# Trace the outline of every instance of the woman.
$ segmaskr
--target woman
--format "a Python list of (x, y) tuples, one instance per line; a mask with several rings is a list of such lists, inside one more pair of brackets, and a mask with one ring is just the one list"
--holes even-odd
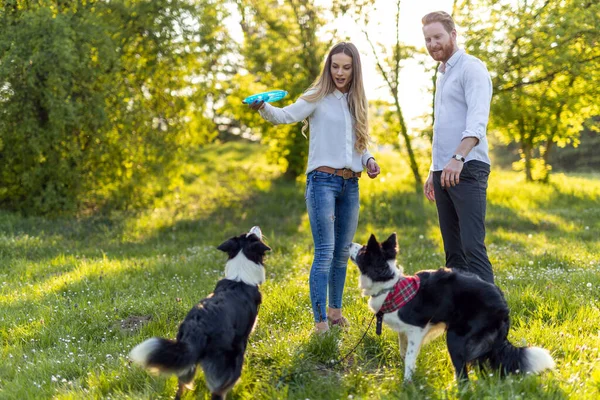
[[(262, 101), (250, 104), (251, 109), (258, 110), (263, 118), (275, 124), (290, 124), (308, 119), (310, 134), (305, 198), (307, 206), (315, 251), (309, 279), (310, 295), (315, 322), (315, 329), (319, 334), (328, 331), (330, 325), (348, 326), (348, 322), (342, 315), (342, 294), (344, 289), (349, 252), (348, 251), (357, 227), (359, 207), (359, 195), (358, 180), (365, 165), (370, 178), (375, 178), (380, 172), (379, 166), (367, 149), (369, 140), (368, 123), (368, 103), (364, 91), (359, 51), (352, 43), (343, 42), (334, 46), (328, 54), (322, 73), (308, 90), (292, 105), (280, 109)], [(326, 311), (327, 295), (329, 291), (329, 306)]]

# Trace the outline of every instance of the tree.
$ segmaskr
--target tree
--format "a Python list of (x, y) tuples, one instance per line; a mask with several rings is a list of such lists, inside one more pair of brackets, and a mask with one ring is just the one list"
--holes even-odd
[(385, 100), (373, 100), (369, 102), (369, 127), (371, 136), (378, 145), (387, 145), (392, 146), (395, 151), (401, 151), (400, 132), (401, 130), (397, 115), (395, 104)]
[(363, 32), (371, 48), (373, 56), (375, 57), (377, 69), (383, 78), (392, 98), (391, 102), (395, 115), (396, 124), (399, 134), (403, 139), (404, 145), (408, 158), (409, 164), (415, 180), (415, 189), (418, 193), (422, 192), (423, 182), (421, 177), (413, 148), (412, 138), (407, 129), (399, 99), (400, 77), (400, 73), (403, 61), (415, 54), (416, 49), (410, 46), (403, 44), (400, 39), (400, 23), (401, 1), (396, 0), (395, 27), (395, 39), (391, 47), (378, 43), (374, 43), (367, 29), (370, 14), (375, 10), (375, 1), (371, 0), (355, 0), (353, 1), (346, 1), (346, 6), (352, 9), (357, 23), (363, 26)]
[[(588, 0), (544, 1), (540, 0), (516, 1), (479, 0), (463, 2), (459, 18), (462, 26), (467, 28), (466, 47), (470, 53), (482, 59), (487, 65), (492, 75), (495, 94), (491, 112), (490, 125), (506, 143), (515, 142), (519, 144), (521, 161), (514, 166), (524, 169), (528, 181), (536, 180), (547, 181), (551, 168), (549, 162), (552, 148), (556, 145), (563, 147), (569, 143), (576, 143), (584, 125), (592, 116), (600, 114), (599, 102), (600, 92), (600, 3)], [(474, 15), (478, 16), (477, 23), (470, 18)]]
[(26, 212), (53, 213), (109, 204), (125, 207), (150, 201), (155, 193), (170, 184), (169, 179), (183, 148), (206, 142), (214, 133), (206, 114), (209, 94), (213, 93), (214, 83), (228, 45), (225, 28), (220, 25), (225, 13), (223, 1), (162, 0), (133, 2), (123, 1), (61, 1), (17, 2), (0, 0), (2, 32), (0, 36), (0, 206)]
[(600, 170), (600, 154), (597, 150), (600, 146), (600, 136), (598, 133), (600, 130), (600, 115), (595, 120), (596, 125), (592, 124), (582, 132), (579, 140), (580, 142), (578, 146), (568, 145), (563, 148), (558, 148), (552, 154), (551, 159), (553, 167), (565, 171), (591, 172)]
[(241, 19), (240, 24), (245, 38), (239, 52), (242, 58), (238, 72), (224, 88), (228, 96), (227, 101), (218, 113), (228, 119), (229, 124), (245, 131), (250, 126), (261, 133), (262, 140), (268, 144), (270, 160), (284, 166), (286, 177), (293, 179), (303, 173), (305, 168), (308, 148), (306, 140), (301, 131), (302, 124), (274, 127), (242, 104), (241, 100), (249, 94), (275, 88), (287, 90), (290, 94), (281, 104), (297, 99), (310, 86), (320, 73), (324, 57), (334, 38), (330, 35), (329, 40), (320, 40), (320, 32), (325, 24), (326, 9), (319, 7), (314, 0), (236, 0)]

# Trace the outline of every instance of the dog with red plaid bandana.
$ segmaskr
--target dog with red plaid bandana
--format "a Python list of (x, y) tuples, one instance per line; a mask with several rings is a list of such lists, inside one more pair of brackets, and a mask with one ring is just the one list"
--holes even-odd
[(404, 381), (411, 381), (416, 367), (416, 361), (421, 345), (436, 338), (446, 331), (447, 346), (455, 370), (457, 381), (468, 381), (468, 365), (474, 363), (482, 368), (497, 371), (503, 376), (509, 373), (537, 373), (554, 367), (554, 361), (547, 350), (537, 347), (515, 347), (506, 339), (510, 324), (508, 306), (500, 289), (472, 274), (457, 272), (447, 268), (417, 272), (414, 276), (404, 276), (401, 267), (396, 264), (398, 249), (396, 233), (380, 244), (373, 234), (365, 246), (353, 242), (350, 247), (350, 258), (360, 269), (359, 286), (363, 294), (370, 297), (368, 304), (371, 311), (377, 315), (379, 335), (382, 322), (399, 333), (400, 353), (405, 362)]

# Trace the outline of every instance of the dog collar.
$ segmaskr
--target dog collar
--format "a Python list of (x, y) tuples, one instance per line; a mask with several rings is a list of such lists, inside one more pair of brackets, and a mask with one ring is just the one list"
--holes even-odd
[(403, 277), (391, 288), (382, 290), (382, 291), (372, 297), (380, 295), (387, 291), (389, 292), (380, 309), (376, 314), (377, 321), (376, 324), (376, 334), (381, 336), (383, 317), (385, 313), (390, 313), (399, 309), (412, 300), (418, 291), (420, 284), (420, 279), (417, 275), (410, 277)]
[(382, 313), (388, 313), (396, 311), (412, 300), (418, 291), (420, 286), (420, 280), (418, 276), (411, 276), (407, 277), (405, 276), (400, 278), (396, 284), (391, 288), (379, 311)]
[(383, 294), (391, 291), (394, 290), (394, 286), (392, 286), (392, 287), (384, 289), (379, 292), (375, 294), (371, 295), (371, 297), (375, 297), (379, 296)]

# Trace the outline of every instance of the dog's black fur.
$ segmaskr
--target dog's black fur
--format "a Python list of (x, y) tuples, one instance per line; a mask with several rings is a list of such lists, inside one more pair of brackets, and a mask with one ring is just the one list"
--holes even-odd
[[(240, 377), (248, 338), (254, 326), (261, 301), (258, 285), (264, 278), (263, 257), (270, 248), (262, 242), (260, 230), (255, 226), (249, 233), (234, 237), (221, 244), (218, 249), (228, 253), (229, 259), (226, 266), (226, 277), (218, 282), (213, 292), (190, 310), (181, 325), (175, 341), (161, 338), (152, 338), (142, 343), (132, 350), (130, 357), (134, 361), (151, 370), (176, 374), (179, 379), (179, 389), (175, 399), (180, 398), (185, 388), (192, 386), (198, 364), (202, 367), (208, 387), (212, 394), (212, 399), (225, 399), (227, 393)], [(257, 269), (248, 273), (243, 268)]]
[[(419, 347), (431, 328), (437, 326), (446, 328), (448, 349), (458, 379), (468, 379), (467, 365), (472, 362), (498, 370), (503, 374), (519, 372), (537, 372), (555, 365), (547, 350), (537, 348), (515, 347), (507, 339), (510, 323), (508, 306), (500, 289), (474, 275), (456, 272), (445, 267), (432, 271), (421, 271), (416, 274), (420, 279), (420, 287), (414, 298), (396, 312), (384, 315), (384, 321), (400, 333), (408, 335), (408, 349), (410, 353), (411, 339), (418, 355)], [(369, 304), (374, 312), (379, 311), (373, 308), (380, 307), (387, 292), (378, 295), (380, 289), (388, 286), (402, 277), (402, 271), (395, 266), (397, 251), (397, 236), (393, 234), (380, 245), (373, 234), (365, 247), (354, 243), (351, 248), (351, 258), (358, 265), (361, 275), (361, 285), (373, 287), (367, 289), (365, 294), (373, 296)], [(407, 374), (409, 378), (412, 372), (407, 361)]]

